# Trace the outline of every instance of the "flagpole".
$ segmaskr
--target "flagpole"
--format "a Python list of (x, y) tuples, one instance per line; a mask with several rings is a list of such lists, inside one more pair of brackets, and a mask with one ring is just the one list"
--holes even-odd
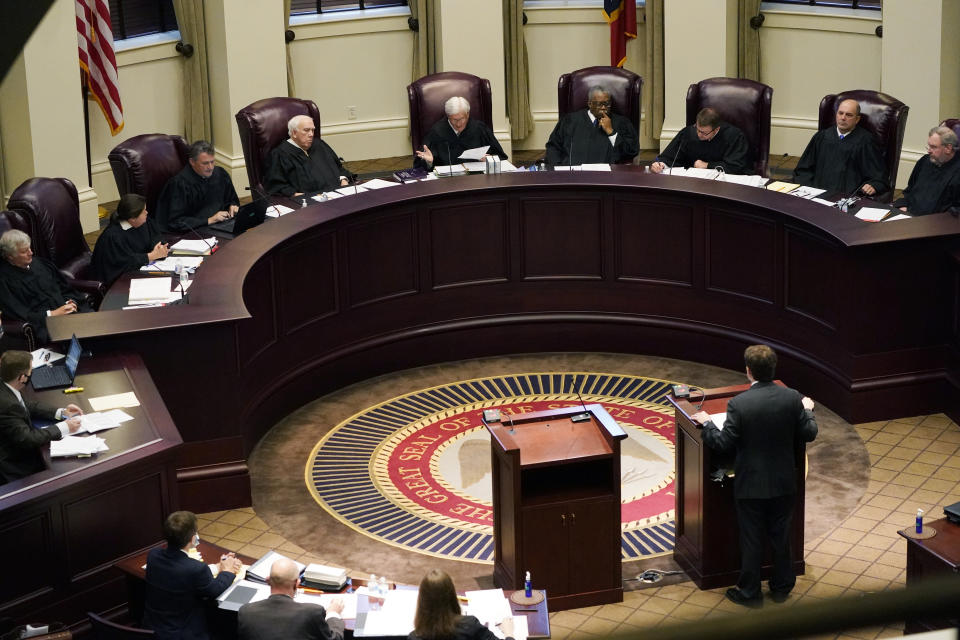
[(85, 139), (86, 161), (88, 183), (87, 187), (92, 187), (91, 147), (90, 136), (88, 94), (88, 83), (87, 74), (81, 67), (81, 95), (83, 106), (83, 114)]

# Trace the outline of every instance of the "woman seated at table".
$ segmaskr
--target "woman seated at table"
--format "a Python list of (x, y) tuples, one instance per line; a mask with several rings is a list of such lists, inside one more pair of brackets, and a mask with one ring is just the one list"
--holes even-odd
[(99, 280), (108, 286), (124, 273), (136, 270), (149, 263), (167, 256), (169, 247), (160, 241), (160, 233), (154, 221), (148, 218), (144, 197), (136, 194), (127, 194), (121, 198), (116, 210), (111, 216), (110, 222), (97, 240), (92, 257), (92, 264)]
[[(461, 608), (451, 577), (443, 571), (433, 569), (426, 574), (420, 584), (416, 611), (414, 621), (414, 631), (408, 635), (408, 640), (493, 640), (498, 637), (490, 630), (481, 624), (476, 617), (461, 615)], [(507, 638), (511, 638), (513, 631), (513, 618), (505, 618), (499, 626)]]

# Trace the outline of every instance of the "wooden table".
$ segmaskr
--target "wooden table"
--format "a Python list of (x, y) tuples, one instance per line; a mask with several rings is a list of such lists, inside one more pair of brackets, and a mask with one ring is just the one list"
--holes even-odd
[[(929, 579), (952, 575), (960, 580), (960, 525), (951, 523), (945, 517), (931, 522), (924, 522), (924, 528), (932, 528), (938, 532), (934, 537), (926, 539), (914, 539), (905, 535), (902, 531), (898, 533), (907, 540), (907, 587), (913, 586)], [(960, 627), (960, 606), (951, 617), (924, 619), (907, 619), (905, 629), (907, 634), (945, 628)]]
[[(128, 601), (128, 609), (131, 620), (138, 622), (142, 619), (145, 596), (145, 566), (148, 553), (153, 548), (161, 547), (165, 543), (156, 543), (149, 548), (118, 561), (114, 565), (124, 576), (127, 585)], [(550, 638), (550, 627), (548, 603), (545, 598), (539, 605), (521, 606), (509, 601), (514, 615), (526, 617), (531, 638)], [(217, 635), (224, 638), (236, 638), (236, 612), (217, 609), (213, 619), (218, 626)], [(221, 556), (231, 550), (221, 546), (201, 540), (198, 550), (207, 564), (217, 564)], [(349, 582), (340, 593), (351, 593), (353, 589), (367, 584), (367, 580), (360, 577), (351, 577)], [(358, 611), (367, 611), (370, 607), (367, 596), (358, 596)], [(247, 565), (251, 565), (258, 559), (239, 554), (236, 556)], [(355, 619), (344, 619), (346, 630), (353, 630)], [(513, 591), (504, 590), (505, 595), (509, 596)], [(393, 583), (390, 588), (398, 588)]]

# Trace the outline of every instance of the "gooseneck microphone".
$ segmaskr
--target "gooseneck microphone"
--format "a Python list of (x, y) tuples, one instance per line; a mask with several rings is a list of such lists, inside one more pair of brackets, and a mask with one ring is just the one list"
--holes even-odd
[(574, 390), (583, 410), (582, 413), (571, 416), (571, 422), (579, 422), (589, 420), (590, 416), (589, 410), (587, 409), (580, 393), (580, 388), (582, 387), (585, 376), (580, 379), (580, 383), (575, 386)]
[(680, 135), (681, 135), (680, 143), (672, 161), (670, 165), (668, 173), (672, 176), (672, 171), (679, 157), (681, 151), (685, 142), (685, 138), (684, 134), (685, 130), (682, 130)]
[(776, 166), (772, 172), (770, 172), (770, 178), (775, 178), (775, 173), (779, 172), (779, 170), (789, 157), (789, 153), (785, 152), (782, 156), (780, 162)]

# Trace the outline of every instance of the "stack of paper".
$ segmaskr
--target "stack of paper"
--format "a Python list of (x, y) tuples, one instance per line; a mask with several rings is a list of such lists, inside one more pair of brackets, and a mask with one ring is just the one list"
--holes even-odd
[(581, 170), (586, 171), (595, 171), (610, 172), (611, 168), (610, 164), (606, 163), (585, 163), (581, 165)]
[(331, 192), (326, 192), (312, 196), (312, 199), (317, 201), (322, 202), (343, 197), (343, 196), (335, 191), (329, 191)]
[(582, 165), (558, 165), (553, 168), (554, 172), (575, 171), (582, 171)]
[(45, 348), (41, 348), (31, 352), (32, 358), (32, 368), (39, 368), (39, 367), (51, 364), (59, 360), (64, 358), (64, 355)]
[(336, 189), (336, 192), (342, 195), (346, 195), (347, 196), (365, 192), (367, 190), (362, 186), (354, 185)]
[(311, 563), (304, 568), (302, 579), (302, 584), (306, 587), (324, 590), (340, 590), (346, 583), (347, 577), (347, 573), (345, 569), (328, 566), (314, 563)]
[(721, 173), (716, 179), (717, 181), (738, 184), (753, 187), (762, 187), (767, 183), (768, 179), (756, 174), (751, 175), (733, 174)]
[(133, 305), (140, 304), (163, 303), (169, 302), (180, 298), (180, 291), (171, 292), (171, 279), (164, 277), (158, 278), (137, 278), (130, 281), (128, 304)]
[(266, 212), (266, 216), (274, 218), (277, 218), (281, 216), (295, 211), (295, 209), (282, 205), (276, 204), (268, 208)]
[(196, 268), (203, 262), (204, 258), (201, 256), (185, 256), (181, 257), (168, 257), (140, 267), (140, 272), (160, 272), (171, 273), (175, 272), (178, 263), (189, 272), (195, 272)]
[(856, 218), (870, 222), (879, 222), (890, 213), (889, 209), (880, 208), (862, 207), (855, 215)]
[(88, 456), (99, 452), (109, 450), (104, 440), (96, 436), (80, 437), (69, 435), (59, 440), (50, 441), (50, 457)]
[(352, 593), (308, 594), (299, 590), (294, 597), (294, 601), (302, 603), (306, 603), (319, 604), (329, 610), (330, 603), (336, 598), (342, 599), (344, 608), (340, 615), (341, 619), (355, 619), (357, 616), (357, 593)]
[(383, 180), (378, 178), (375, 178), (364, 182), (363, 187), (369, 190), (375, 190), (390, 187), (400, 186), (401, 183)]
[(454, 165), (439, 165), (434, 167), (434, 171), (435, 175), (442, 177), (460, 175), (465, 175), (467, 172), (467, 168), (462, 164), (456, 164)]
[(792, 195), (806, 199), (811, 199), (824, 193), (827, 190), (808, 186), (800, 186), (789, 193)]
[[(272, 550), (270, 550), (247, 570), (247, 578), (261, 582), (266, 582), (270, 574), (273, 563), (279, 559), (286, 559), (286, 557)], [(303, 571), (306, 565), (295, 561), (299, 572)]]
[(217, 238), (213, 237), (204, 239), (182, 239), (170, 247), (171, 252), (190, 255), (209, 255), (217, 244)]
[(133, 417), (119, 409), (115, 409), (105, 412), (96, 412), (80, 415), (81, 428), (75, 433), (93, 433), (104, 430), (119, 427), (122, 423), (133, 419)]

